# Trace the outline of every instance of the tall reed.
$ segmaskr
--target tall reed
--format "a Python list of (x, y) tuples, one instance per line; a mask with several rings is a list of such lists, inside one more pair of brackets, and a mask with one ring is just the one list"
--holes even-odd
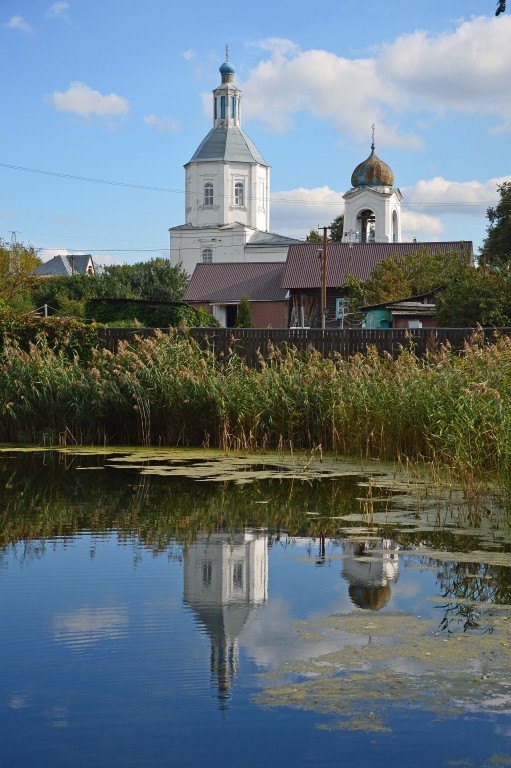
[(54, 351), (43, 340), (24, 351), (14, 343), (6, 344), (0, 360), (0, 440), (4, 441), (216, 446), (253, 450), (266, 447), (319, 448), (344, 454), (394, 459), (398, 456), (432, 459), (456, 472), (492, 470), (508, 471), (511, 467), (511, 341), (506, 337), (489, 346), (474, 338), (459, 355), (444, 347), (419, 360), (411, 350), (403, 350), (397, 361), (373, 351), (347, 359), (336, 357), (324, 361), (313, 348), (302, 354), (292, 349), (274, 349), (252, 369), (233, 353), (221, 360), (202, 350), (189, 338), (176, 332), (122, 345), (116, 354), (98, 350), (87, 361)]

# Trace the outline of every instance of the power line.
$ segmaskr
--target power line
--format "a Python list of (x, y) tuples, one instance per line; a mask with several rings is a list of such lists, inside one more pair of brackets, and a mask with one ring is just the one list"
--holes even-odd
[[(0, 163), (0, 167), (25, 172), (77, 181), (122, 187), (132, 189), (177, 194), (184, 194), (184, 190), (111, 180), (86, 177), (58, 172), (31, 168), (4, 163)], [(401, 203), (401, 207), (434, 207), (438, 208), (459, 207), (475, 207), (502, 204), (506, 201), (488, 201), (440, 202), (417, 202)], [(289, 204), (303, 205), (340, 206), (342, 201), (330, 201), (307, 199), (275, 198), (271, 197), (269, 201), (273, 204), (285, 203)], [(192, 192), (192, 194), (201, 194), (202, 192)]]
[(67, 179), (115, 186), (161, 192), (184, 194), (183, 190), (167, 188), (110, 180), (100, 179), (89, 177), (85, 177), (57, 172), (30, 168), (2, 163), (0, 163), (0, 167), (26, 172), (33, 173)]

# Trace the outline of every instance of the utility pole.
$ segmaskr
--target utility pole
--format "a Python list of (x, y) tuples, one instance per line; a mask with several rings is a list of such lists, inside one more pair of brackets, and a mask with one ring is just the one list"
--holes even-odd
[(326, 290), (326, 274), (327, 260), (328, 238), (327, 234), (329, 227), (323, 227), (323, 248), (318, 250), (321, 258), (321, 326), (324, 331), (326, 324), (326, 309), (327, 305)]

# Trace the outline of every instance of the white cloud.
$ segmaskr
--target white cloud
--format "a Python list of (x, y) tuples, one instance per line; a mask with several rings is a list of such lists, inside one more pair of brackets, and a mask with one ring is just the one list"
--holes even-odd
[(114, 93), (104, 95), (81, 82), (73, 82), (66, 92), (54, 91), (51, 97), (51, 102), (57, 110), (74, 113), (88, 119), (93, 115), (106, 116), (116, 116), (128, 113), (130, 108), (129, 101)]
[(270, 54), (250, 74), (242, 85), (244, 93), (244, 119), (260, 119), (272, 132), (285, 133), (292, 129), (295, 116), (302, 112), (332, 123), (340, 134), (356, 140), (366, 140), (372, 123), (377, 124), (377, 144), (402, 148), (419, 149), (423, 143), (415, 131), (402, 129), (403, 116), (415, 117), (419, 130), (424, 113), (439, 116), (449, 112), (490, 117), (499, 121), (492, 132), (511, 131), (511, 101), (504, 90), (511, 79), (511, 16), (496, 18), (479, 17), (461, 23), (451, 32), (433, 36), (420, 32), (399, 37), (365, 58), (350, 59), (322, 50), (301, 50), (292, 40), (271, 38), (253, 44)]
[(127, 609), (123, 606), (111, 606), (94, 608), (89, 606), (85, 606), (74, 611), (56, 614), (53, 620), (53, 634), (55, 642), (64, 644), (72, 649), (79, 650), (96, 642), (120, 638), (125, 634), (128, 621)]
[[(461, 216), (479, 221), (485, 218), (488, 206), (498, 203), (497, 185), (511, 180), (510, 175), (483, 181), (456, 182), (440, 177), (420, 180), (413, 186), (403, 187), (402, 222), (402, 236), (404, 241), (413, 239), (434, 241), (445, 238), (446, 222), (454, 216)], [(272, 210), (271, 230), (303, 240), (311, 230), (332, 222), (335, 217), (344, 212), (343, 194), (324, 186), (311, 189), (301, 187), (286, 191), (275, 192), (271, 194)], [(459, 236), (463, 239), (463, 230)]]
[(324, 226), (329, 223), (340, 214), (344, 212), (344, 202), (342, 198), (342, 193), (334, 191), (327, 186), (312, 189), (298, 188), (287, 191), (272, 193), (271, 197), (272, 213), (271, 229), (299, 239), (304, 239), (311, 229)]
[(477, 181), (459, 182), (449, 180), (439, 176), (426, 180), (418, 180), (413, 187), (404, 187), (402, 190), (406, 203), (416, 206), (427, 206), (428, 213), (441, 214), (447, 213), (468, 216), (485, 216), (487, 206), (497, 203), (499, 198), (497, 186), (505, 181), (511, 181), (511, 176), (490, 179), (484, 182)]
[(182, 58), (186, 60), (187, 61), (191, 61), (196, 58), (196, 52), (192, 49), (188, 49), (181, 54)]
[(12, 16), (10, 20), (4, 24), (4, 27), (8, 29), (18, 30), (26, 34), (32, 34), (33, 31), (29, 24), (25, 21), (23, 17), (19, 15), (14, 15), (16, 16)]
[(439, 239), (439, 235), (444, 231), (444, 226), (440, 218), (426, 214), (412, 211), (404, 209), (401, 214), (402, 240), (406, 242), (415, 239), (419, 240), (434, 241)]
[(291, 40), (283, 38), (266, 38), (252, 43), (253, 47), (270, 52), (273, 56), (282, 57), (287, 55), (291, 55), (295, 56), (299, 55), (301, 51), (299, 46)]
[(30, 697), (26, 694), (14, 694), (9, 701), (8, 706), (15, 711), (19, 711), (26, 708), (30, 705)]
[(378, 125), (379, 143), (400, 147), (418, 148), (422, 143), (416, 135), (403, 133), (395, 122), (385, 117), (389, 108), (399, 109), (401, 95), (391, 82), (384, 82), (380, 76), (376, 61), (371, 59), (350, 60), (322, 50), (312, 50), (301, 52), (287, 41), (279, 50), (275, 40), (271, 40), (272, 58), (261, 62), (251, 73), (244, 85), (244, 119), (259, 119), (273, 132), (284, 133), (292, 129), (294, 116), (301, 112), (308, 112), (316, 118), (331, 121), (341, 134), (346, 134), (358, 140), (367, 139), (372, 122)]
[(46, 10), (45, 14), (45, 18), (50, 19), (58, 18), (57, 19), (69, 20), (69, 16), (67, 12), (70, 6), (69, 4), (63, 0), (58, 0), (55, 2)]
[(503, 90), (511, 77), (511, 49), (509, 42), (511, 31), (511, 18), (479, 17), (462, 23), (454, 32), (433, 37), (421, 32), (401, 36), (393, 43), (384, 47), (380, 60), (381, 74), (390, 80), (401, 92), (408, 109), (427, 109), (440, 114), (448, 111), (491, 116), (511, 124), (511, 105)]
[(176, 131), (180, 130), (180, 126), (179, 122), (168, 116), (159, 117), (153, 114), (154, 115), (144, 116), (144, 122), (148, 125), (154, 128), (159, 131)]

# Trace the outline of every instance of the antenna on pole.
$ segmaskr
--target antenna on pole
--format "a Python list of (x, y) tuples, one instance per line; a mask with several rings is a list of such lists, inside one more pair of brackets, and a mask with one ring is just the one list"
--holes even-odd
[(18, 244), (16, 237), (17, 234), (16, 231), (11, 231), (11, 238), (9, 252), (9, 257), (8, 270), (10, 274), (19, 274), (20, 270), (20, 256)]

